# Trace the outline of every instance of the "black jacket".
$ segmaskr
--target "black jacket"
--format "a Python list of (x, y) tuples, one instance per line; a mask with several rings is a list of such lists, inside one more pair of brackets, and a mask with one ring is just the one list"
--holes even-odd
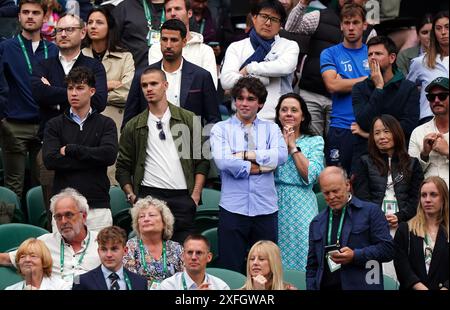
[[(53, 195), (67, 187), (71, 187), (77, 190), (87, 198), (90, 208), (110, 208), (109, 192), (110, 184), (107, 174), (107, 167), (115, 163), (118, 151), (118, 142), (116, 125), (112, 119), (95, 112), (88, 116), (82, 128), (69, 117), (68, 112), (54, 118), (48, 122), (45, 130), (43, 147), (42, 148), (44, 164), (50, 170), (55, 170), (55, 176), (53, 188)], [(60, 154), (60, 149), (66, 145), (65, 156)]]
[(431, 290), (438, 290), (444, 287), (449, 288), (449, 245), (447, 236), (443, 226), (441, 226), (438, 232), (437, 237), (433, 251), (430, 269), (427, 275), (425, 264), (424, 255), (423, 238), (416, 235), (409, 231), (407, 223), (400, 223), (394, 239), (395, 249), (394, 264), (397, 276), (400, 283), (400, 289), (411, 289), (414, 284), (421, 282)]
[[(422, 169), (417, 158), (411, 158), (409, 169), (410, 173), (407, 177), (398, 172), (398, 157), (392, 157), (392, 179), (394, 183), (394, 190), (398, 205), (399, 211), (395, 214), (400, 222), (408, 221), (415, 215), (419, 199), (419, 187), (424, 178)], [(378, 169), (368, 155), (363, 155), (357, 169), (353, 171), (355, 177), (353, 187), (354, 195), (362, 200), (373, 202), (381, 206), (385, 195), (387, 183), (387, 175), (382, 176)], [(389, 157), (385, 156), (386, 164)]]

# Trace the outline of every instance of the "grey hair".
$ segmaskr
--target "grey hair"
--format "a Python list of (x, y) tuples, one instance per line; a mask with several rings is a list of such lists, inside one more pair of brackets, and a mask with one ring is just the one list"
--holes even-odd
[(152, 197), (148, 195), (147, 197), (140, 199), (135, 203), (134, 207), (130, 209), (132, 220), (132, 227), (134, 231), (139, 238), (141, 237), (139, 229), (138, 220), (139, 214), (142, 210), (147, 209), (152, 206), (160, 212), (162, 218), (164, 229), (163, 227), (162, 240), (168, 240), (172, 237), (173, 233), (173, 228), (175, 219), (166, 202)]
[(53, 215), (55, 211), (55, 207), (59, 200), (63, 199), (64, 198), (71, 198), (75, 203), (80, 211), (87, 214), (89, 210), (89, 206), (86, 198), (82, 195), (76, 190), (72, 188), (69, 187), (64, 189), (59, 193), (53, 196), (50, 200), (50, 210)]

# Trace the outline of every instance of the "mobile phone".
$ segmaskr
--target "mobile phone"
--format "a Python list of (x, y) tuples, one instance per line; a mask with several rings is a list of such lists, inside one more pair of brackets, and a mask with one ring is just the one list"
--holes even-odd
[(340, 246), (335, 245), (337, 244), (333, 244), (331, 245), (326, 245), (324, 248), (326, 253), (332, 254), (333, 253), (337, 253), (335, 252), (339, 253), (340, 251)]
[(219, 42), (213, 41), (209, 42), (207, 44), (212, 47), (215, 47), (220, 45)]

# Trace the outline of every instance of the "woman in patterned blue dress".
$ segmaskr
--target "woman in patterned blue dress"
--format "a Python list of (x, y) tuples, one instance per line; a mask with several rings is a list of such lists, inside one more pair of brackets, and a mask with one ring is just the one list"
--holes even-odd
[(287, 162), (276, 170), (275, 179), (278, 196), (279, 215), (278, 226), (279, 233), (278, 242), (282, 255), (283, 267), (287, 269), (305, 271), (308, 251), (308, 240), (309, 224), (318, 213), (318, 207), (316, 197), (313, 191), (313, 186), (323, 168), (324, 158), (324, 142), (322, 137), (314, 135), (310, 129), (311, 117), (304, 100), (298, 94), (290, 93), (280, 97), (276, 110), (276, 121), (283, 133), (289, 152), (289, 157)]

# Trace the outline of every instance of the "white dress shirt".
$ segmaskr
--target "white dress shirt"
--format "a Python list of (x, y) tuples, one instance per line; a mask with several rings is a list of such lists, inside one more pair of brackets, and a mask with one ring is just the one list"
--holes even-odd
[[(183, 283), (183, 277), (184, 277), (187, 290), (197, 290), (198, 288), (197, 284), (190, 278), (186, 271), (182, 271), (184, 272), (179, 272), (169, 278), (163, 280), (160, 286), (160, 290), (185, 290)], [(230, 290), (229, 286), (221, 279), (211, 275), (205, 273), (205, 277), (202, 284), (207, 283), (209, 284), (209, 290)]]

